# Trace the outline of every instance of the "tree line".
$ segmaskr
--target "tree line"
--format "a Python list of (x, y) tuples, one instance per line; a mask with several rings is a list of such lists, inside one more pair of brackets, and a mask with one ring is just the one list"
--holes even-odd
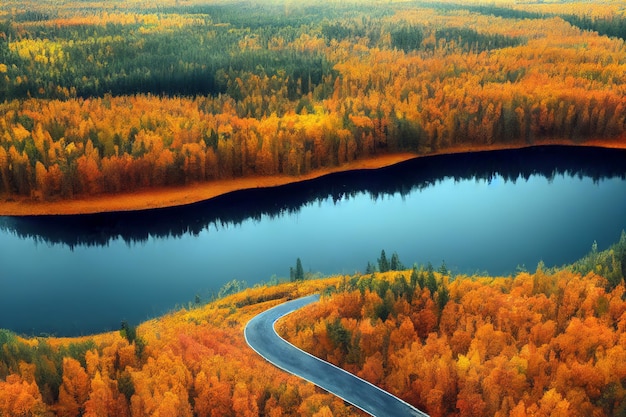
[(478, 416), (621, 415), (626, 409), (624, 389), (626, 351), (623, 346), (626, 299), (623, 280), (615, 286), (607, 285), (607, 280), (593, 272), (583, 276), (566, 269), (548, 272), (540, 264), (534, 273), (521, 273), (514, 277), (496, 278), (450, 276), (449, 272), (418, 269), (346, 277), (339, 286), (330, 289), (322, 301), (286, 317), (276, 326), (288, 340), (310, 353), (343, 368), (396, 395), (432, 416)]
[(544, 19), (552, 16), (556, 16), (581, 29), (595, 31), (602, 35), (626, 39), (626, 17), (619, 13), (612, 13), (609, 15), (600, 16), (590, 15), (588, 9), (586, 14), (578, 13), (564, 12), (563, 8), (557, 5), (557, 8), (551, 8), (546, 10), (542, 10), (543, 2), (537, 2), (535, 9), (529, 10), (525, 10), (518, 7), (504, 7), (492, 5), (482, 5), (445, 3), (441, 4), (431, 3), (425, 3), (430, 6), (446, 10), (457, 10), (461, 9), (476, 13), (511, 19)]
[[(295, 176), (393, 152), (436, 153), (460, 147), (524, 145), (554, 140), (582, 143), (592, 138), (621, 144), (626, 131), (625, 72), (621, 70), (626, 54), (622, 41), (579, 30), (560, 19), (546, 17), (527, 19), (478, 11), (405, 4), (365, 11), (361, 6), (323, 7), (303, 6), (277, 12), (276, 8), (248, 5), (250, 15), (239, 13), (234, 5), (164, 9), (154, 12), (125, 9), (98, 14), (91, 9), (5, 20), (0, 24), (0, 124), (0, 195), (50, 200), (251, 176), (278, 175)], [(33, 13), (46, 13), (45, 7), (33, 5)]]

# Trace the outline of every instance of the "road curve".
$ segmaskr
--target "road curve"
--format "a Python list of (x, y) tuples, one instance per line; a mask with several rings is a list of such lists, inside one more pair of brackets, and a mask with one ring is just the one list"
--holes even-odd
[(245, 327), (244, 334), (247, 344), (260, 355), (272, 364), (285, 371), (300, 377), (318, 386), (375, 417), (394, 417), (411, 416), (428, 417), (428, 415), (389, 393), (360, 378), (329, 363), (319, 359), (301, 350), (280, 337), (277, 333), (274, 326), (278, 319), (306, 305), (319, 300), (319, 295), (312, 295), (283, 303), (252, 318)]

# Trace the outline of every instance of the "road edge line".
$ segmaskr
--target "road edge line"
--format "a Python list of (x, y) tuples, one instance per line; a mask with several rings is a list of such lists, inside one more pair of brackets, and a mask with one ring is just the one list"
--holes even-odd
[[(354, 378), (362, 381), (387, 395), (411, 408), (421, 417), (431, 417), (427, 414), (400, 398), (387, 391), (364, 379), (337, 366), (329, 362), (319, 358), (299, 348), (280, 336), (276, 330), (275, 325), (278, 320), (316, 301), (320, 301), (320, 294), (316, 294), (316, 298), (312, 295), (306, 296), (300, 298), (313, 297), (311, 301), (297, 308), (291, 310), (286, 313), (279, 316), (272, 323), (272, 329), (277, 337), (290, 346), (316, 360), (327, 364), (349, 375)], [(249, 347), (269, 363), (288, 373), (315, 385), (348, 403), (366, 413), (372, 416), (372, 414), (357, 405), (337, 394), (325, 388), (320, 386), (314, 382), (292, 372), (273, 362), (264, 356), (259, 352), (249, 343), (246, 331), (250, 322), (257, 316), (255, 316), (247, 323), (244, 329), (244, 338)], [(265, 313), (284, 304), (282, 303), (258, 314)]]

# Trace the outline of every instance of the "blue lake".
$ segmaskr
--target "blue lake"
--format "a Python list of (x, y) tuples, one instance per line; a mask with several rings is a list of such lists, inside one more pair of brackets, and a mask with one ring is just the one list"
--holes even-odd
[(617, 241), (626, 224), (626, 152), (600, 149), (553, 147), (423, 158), (380, 170), (345, 173), (274, 189), (242, 191), (191, 206), (134, 213), (114, 213), (84, 216), (38, 217), (0, 217), (0, 327), (29, 335), (49, 334), (74, 335), (117, 329), (123, 319), (135, 324), (200, 298), (207, 301), (227, 282), (237, 278), (250, 285), (289, 276), (289, 269), (300, 256), (305, 270), (325, 274), (349, 274), (364, 270), (368, 261), (373, 263), (384, 248), (389, 256), (395, 251), (405, 265), (432, 263), (436, 268), (444, 260), (453, 273), (511, 275), (519, 265), (534, 270), (541, 259), (548, 267), (570, 263), (587, 253), (595, 240), (600, 250)]

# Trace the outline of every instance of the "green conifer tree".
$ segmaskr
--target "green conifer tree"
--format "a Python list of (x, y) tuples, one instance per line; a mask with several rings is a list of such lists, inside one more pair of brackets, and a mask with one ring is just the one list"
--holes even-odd
[(300, 281), (304, 280), (304, 271), (302, 265), (301, 259), (297, 257), (296, 265), (295, 269), (291, 268), (291, 275), (292, 281)]
[(380, 258), (378, 259), (379, 271), (381, 272), (385, 272), (389, 271), (390, 268), (389, 261), (388, 262), (384, 249), (383, 251), (382, 249)]
[(436, 279), (434, 274), (434, 270), (432, 264), (429, 262), (427, 266), (426, 286), (429, 290), (432, 298), (435, 294), (437, 290), (437, 284)]
[(395, 251), (392, 255), (390, 263), (390, 269), (393, 270), (403, 270), (404, 268), (403, 264), (400, 262), (398, 254)]

